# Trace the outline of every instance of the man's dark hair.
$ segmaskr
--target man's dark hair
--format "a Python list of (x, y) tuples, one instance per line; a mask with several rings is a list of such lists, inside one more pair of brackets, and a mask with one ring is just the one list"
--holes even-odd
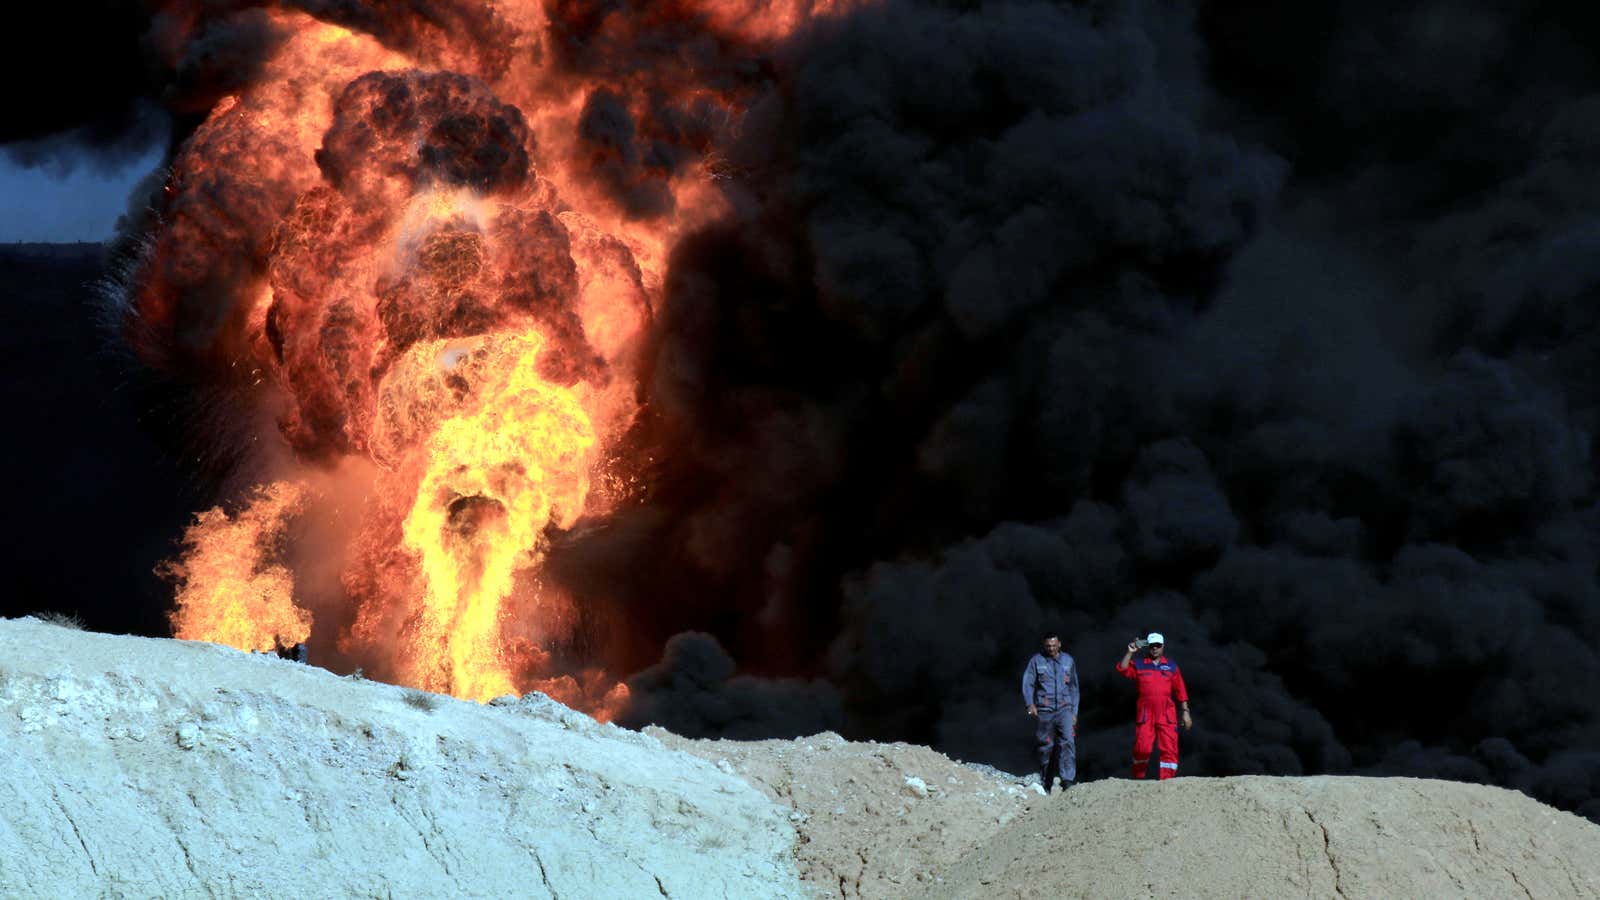
[(1053, 637), (1060, 639), (1060, 632), (1056, 629), (1045, 629), (1041, 636), (1041, 640), (1047, 640)]

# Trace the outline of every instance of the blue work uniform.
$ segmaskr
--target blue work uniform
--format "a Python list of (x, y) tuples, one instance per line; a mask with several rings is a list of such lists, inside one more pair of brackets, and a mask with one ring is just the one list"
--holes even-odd
[(1022, 675), (1022, 692), (1024, 703), (1037, 709), (1036, 741), (1042, 781), (1047, 791), (1050, 787), (1052, 776), (1058, 774), (1062, 781), (1069, 783), (1076, 780), (1075, 740), (1074, 721), (1079, 710), (1080, 692), (1075, 662), (1069, 654), (1061, 652), (1055, 659), (1038, 652), (1029, 661)]

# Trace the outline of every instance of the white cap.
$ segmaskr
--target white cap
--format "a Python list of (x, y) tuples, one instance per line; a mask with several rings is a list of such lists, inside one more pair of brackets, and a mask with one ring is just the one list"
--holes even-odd
[(1164, 636), (1158, 632), (1150, 632), (1146, 639), (1146, 643), (1151, 644), (1164, 644)]

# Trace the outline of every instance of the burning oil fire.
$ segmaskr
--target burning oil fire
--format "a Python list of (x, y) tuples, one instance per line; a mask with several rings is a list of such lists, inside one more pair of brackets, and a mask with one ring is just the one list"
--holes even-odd
[(180, 634), (205, 634), (205, 639), (249, 650), (275, 650), (275, 642), (292, 646), (309, 638), (312, 617), (293, 603), (293, 578), (287, 567), (269, 561), (272, 542), (281, 538), (288, 519), (304, 500), (304, 490), (299, 484), (280, 482), (258, 489), (246, 510), (231, 520), (220, 508), (201, 513), (184, 538), (188, 550), (181, 561), (166, 564), (167, 572), (179, 585), (173, 629)]
[(177, 57), (203, 34), (250, 32), (261, 49), (250, 77), (217, 98), (176, 157), (129, 311), (129, 338), (154, 365), (207, 373), (232, 391), (238, 416), (254, 421), (262, 479), (232, 505), (199, 514), (169, 570), (178, 587), (174, 634), (254, 650), (314, 639), (375, 677), (477, 700), (536, 688), (605, 719), (626, 703), (626, 690), (605, 672), (557, 658), (582, 614), (540, 573), (551, 536), (605, 511), (602, 485), (638, 466), (619, 447), (638, 415), (636, 367), (669, 250), (678, 235), (720, 214), (722, 201), (707, 164), (718, 133), (734, 124), (749, 80), (703, 70), (686, 51), (629, 60), (631, 31), (651, 27), (709, 39), (734, 56), (748, 59), (830, 5), (699, 0), (625, 9), (570, 2), (381, 4), (364, 13), (328, 11), (328, 4), (173, 3), (163, 42)]

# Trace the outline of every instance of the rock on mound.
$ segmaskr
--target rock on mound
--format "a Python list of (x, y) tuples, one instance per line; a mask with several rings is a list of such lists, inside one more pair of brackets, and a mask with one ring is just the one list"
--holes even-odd
[(1104, 781), (1083, 785), (1013, 821), (985, 844), (942, 872), (942, 882), (926, 893), (938, 897), (1444, 897), (1600, 897), (1600, 826), (1500, 788), (1418, 779), (1240, 777), (1223, 779), (1181, 778), (1165, 783)]
[(89, 634), (26, 619), (0, 623), (0, 896), (446, 896), (765, 897), (802, 895), (791, 851), (796, 837), (784, 811), (743, 781), (704, 761), (665, 748), (654, 738), (599, 724), (535, 694), (506, 706), (484, 706), (365, 681), (207, 644)]

